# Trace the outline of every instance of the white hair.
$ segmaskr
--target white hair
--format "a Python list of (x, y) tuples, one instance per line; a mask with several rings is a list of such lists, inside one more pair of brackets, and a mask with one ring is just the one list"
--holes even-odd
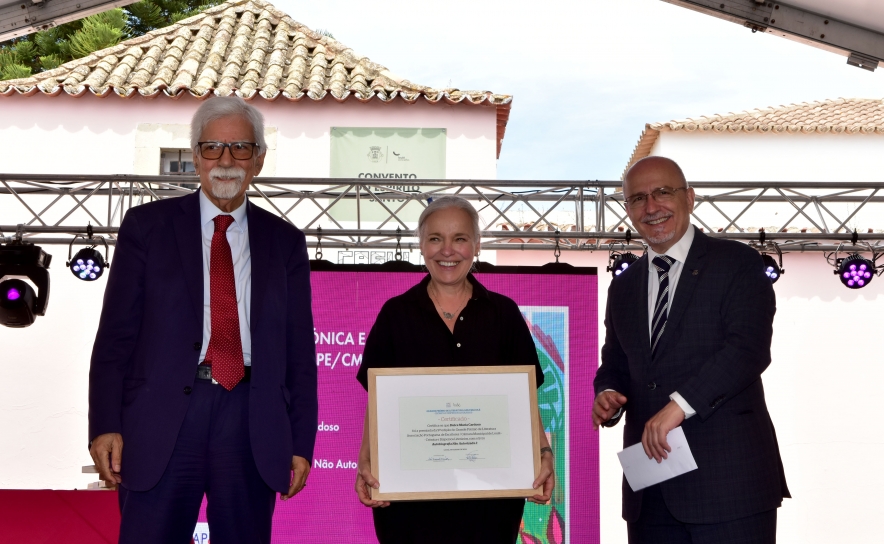
[(192, 117), (190, 137), (192, 150), (196, 153), (202, 134), (208, 124), (216, 120), (227, 117), (236, 116), (246, 119), (252, 127), (255, 141), (258, 147), (256, 155), (261, 156), (267, 149), (264, 133), (264, 121), (263, 116), (258, 109), (247, 103), (240, 96), (233, 95), (226, 97), (213, 97), (205, 100)]
[(481, 232), (478, 213), (472, 204), (464, 198), (453, 195), (447, 195), (435, 199), (425, 208), (419, 217), (417, 231), (416, 233), (419, 239), (423, 238), (426, 220), (434, 213), (441, 210), (449, 208), (458, 208), (467, 212), (470, 218), (474, 234), (474, 242), (479, 242), (481, 237)]

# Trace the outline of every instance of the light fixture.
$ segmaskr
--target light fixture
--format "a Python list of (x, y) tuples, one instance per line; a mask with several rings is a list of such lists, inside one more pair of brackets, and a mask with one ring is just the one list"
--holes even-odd
[[(777, 243), (766, 240), (766, 234), (763, 228), (759, 230), (759, 242), (750, 242), (749, 245), (760, 252), (763, 264), (763, 271), (772, 284), (776, 283), (785, 272), (782, 262), (782, 252)], [(776, 254), (776, 259), (770, 254), (772, 249)]]
[(611, 252), (609, 256), (609, 264), (606, 270), (612, 273), (612, 277), (616, 278), (620, 275), (630, 266), (638, 260), (640, 260), (638, 256), (630, 252), (621, 253), (619, 252)]
[(837, 269), (835, 272), (839, 277), (840, 281), (847, 287), (851, 289), (859, 289), (864, 287), (870, 283), (876, 274), (876, 268), (874, 262), (861, 256), (857, 253), (853, 253), (844, 258), (836, 259)]
[(68, 260), (66, 264), (74, 276), (83, 281), (92, 281), (96, 280), (102, 276), (106, 268), (109, 268), (109, 262), (100, 252), (95, 249), (96, 243), (79, 251), (71, 258), (73, 244), (78, 238), (82, 237), (92, 242), (96, 240), (101, 241), (105, 247), (105, 255), (107, 255), (108, 249), (107, 242), (101, 237), (94, 236), (91, 224), (87, 226), (87, 233), (85, 236), (81, 234), (77, 234), (71, 242), (69, 246), (69, 253)]
[(764, 263), (764, 270), (765, 274), (770, 280), (772, 284), (777, 282), (783, 272), (781, 267), (773, 257), (765, 253), (762, 253), (762, 259)]
[[(22, 328), (33, 324), (36, 318), (45, 314), (49, 295), (49, 275), (48, 268), (51, 261), (51, 255), (45, 253), (40, 247), (23, 241), (18, 236), (14, 241), (6, 245), (0, 245), (0, 325), (16, 328)], [(37, 288), (36, 293), (30, 284), (24, 279), (29, 279)]]
[(106, 267), (106, 262), (100, 253), (92, 247), (84, 248), (79, 251), (68, 264), (70, 270), (77, 278), (86, 281), (93, 281), (102, 276)]

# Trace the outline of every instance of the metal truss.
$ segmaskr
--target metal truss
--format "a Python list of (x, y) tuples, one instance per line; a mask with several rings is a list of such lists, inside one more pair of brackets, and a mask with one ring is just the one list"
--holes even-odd
[[(413, 234), (418, 215), (430, 198), (455, 194), (473, 202), (486, 226), (481, 244), (485, 250), (580, 250), (641, 249), (640, 238), (626, 215), (620, 181), (397, 180), (308, 178), (256, 178), (248, 192), (250, 200), (295, 224), (308, 236), (308, 245), (315, 248), (417, 250), (417, 240)], [(884, 244), (884, 182), (692, 182), (696, 195), (692, 222), (713, 236), (744, 241), (761, 249), (776, 243), (782, 251), (878, 251)], [(37, 244), (69, 244), (75, 235), (86, 233), (88, 225), (112, 245), (126, 210), (150, 201), (186, 195), (195, 190), (199, 178), (180, 176), (80, 176), (0, 174), (0, 241), (7, 242), (18, 236)], [(76, 244), (89, 243), (81, 237)]]

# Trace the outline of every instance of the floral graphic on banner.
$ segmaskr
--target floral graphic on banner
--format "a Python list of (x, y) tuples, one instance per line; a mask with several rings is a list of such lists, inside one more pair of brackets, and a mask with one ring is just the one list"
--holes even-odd
[(519, 544), (562, 544), (565, 540), (565, 519), (567, 511), (565, 490), (568, 486), (567, 461), (568, 451), (566, 439), (567, 389), (567, 373), (569, 354), (568, 338), (569, 334), (568, 307), (537, 307), (529, 306), (520, 308), (532, 334), (544, 376), (544, 383), (538, 391), (538, 402), (545, 431), (555, 454), (556, 488), (549, 504), (543, 505), (527, 502), (524, 511), (519, 540)]

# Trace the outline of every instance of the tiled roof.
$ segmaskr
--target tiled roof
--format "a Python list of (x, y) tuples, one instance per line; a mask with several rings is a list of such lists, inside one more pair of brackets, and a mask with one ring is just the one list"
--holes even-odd
[(289, 101), (333, 99), (340, 102), (349, 100), (390, 102), (398, 98), (408, 103), (425, 100), (431, 103), (463, 104), (496, 107), (498, 155), (509, 115), (512, 97), (484, 91), (463, 91), (455, 89), (436, 89), (415, 84), (392, 73), (385, 67), (359, 55), (335, 39), (318, 34), (262, 0), (231, 0), (178, 23), (129, 40), (25, 79), (0, 81), (0, 96), (44, 94), (54, 96), (64, 93), (77, 97), (90, 93), (103, 98), (112, 93), (125, 98), (138, 95), (150, 98), (165, 96), (176, 99), (186, 95), (203, 99), (213, 94), (224, 96), (235, 93), (249, 100), (259, 97), (272, 101), (282, 97)]
[(805, 134), (875, 134), (884, 134), (884, 99), (840, 99), (803, 103), (744, 112), (736, 114), (706, 116), (666, 122), (647, 124), (624, 172), (636, 162), (649, 154), (661, 132), (669, 131), (720, 133)]

